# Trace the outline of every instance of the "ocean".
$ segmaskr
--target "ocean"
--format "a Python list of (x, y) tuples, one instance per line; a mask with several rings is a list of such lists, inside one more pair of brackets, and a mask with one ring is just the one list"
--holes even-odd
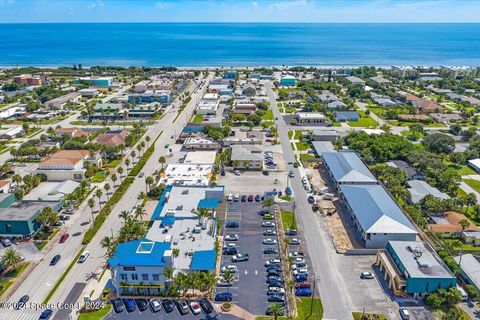
[(74, 64), (93, 65), (138, 66), (206, 66), (210, 67), (292, 65), (341, 66), (370, 65), (381, 66), (404, 65), (453, 66), (480, 66), (480, 24), (346, 24), (218, 23), (93, 23), (89, 24), (0, 24), (0, 66), (30, 65), (35, 66), (70, 66)]

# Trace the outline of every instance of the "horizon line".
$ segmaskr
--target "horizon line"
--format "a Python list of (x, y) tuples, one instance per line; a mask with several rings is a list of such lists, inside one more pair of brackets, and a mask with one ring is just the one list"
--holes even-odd
[(38, 22), (0, 22), (0, 25), (27, 24), (186, 24), (190, 23), (201, 24), (339, 24), (337, 25), (344, 24), (480, 24), (480, 21), (476, 22), (443, 21), (445, 22), (424, 21), (420, 22), (416, 21), (386, 22), (381, 21), (377, 22), (277, 22), (255, 21), (213, 21), (209, 22), (201, 21), (98, 21), (86, 22), (88, 21), (76, 22), (44, 21)]

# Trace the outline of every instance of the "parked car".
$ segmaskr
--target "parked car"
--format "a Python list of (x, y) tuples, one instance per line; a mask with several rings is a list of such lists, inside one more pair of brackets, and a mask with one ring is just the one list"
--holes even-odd
[(300, 165), (296, 162), (294, 162), (293, 166), (294, 168), (298, 168), (299, 166)]
[(50, 266), (53, 266), (57, 264), (61, 257), (60, 255), (55, 255), (50, 262)]
[(277, 240), (275, 239), (270, 238), (266, 238), (265, 240), (264, 238), (262, 243), (266, 245), (272, 245), (277, 244)]
[(265, 170), (262, 172), (263, 175), (268, 176), (269, 175), (269, 171)]
[(102, 292), (101, 296), (101, 300), (104, 301), (105, 301), (109, 298), (111, 291), (111, 289), (109, 288), (105, 288)]
[(288, 175), (290, 178), (294, 178), (294, 174), (293, 171), (290, 171)]
[(255, 198), (255, 202), (261, 202), (261, 196), (260, 195), (256, 195)]
[(254, 200), (254, 196), (253, 195), (249, 195), (248, 198), (248, 202), (253, 202)]
[(126, 309), (128, 313), (130, 313), (136, 310), (136, 305), (134, 300), (133, 299), (125, 298), (123, 299), (122, 300), (123, 304), (124, 304)]
[(293, 236), (297, 235), (297, 230), (293, 229), (287, 229), (285, 233), (288, 236)]
[(233, 195), (231, 194), (230, 193), (227, 197), (227, 201), (233, 201)]
[(400, 315), (403, 320), (409, 320), (410, 318), (410, 314), (408, 310), (403, 308), (400, 308), (399, 313), (400, 311)]
[(302, 282), (308, 280), (308, 274), (299, 274), (294, 277), (295, 278), (295, 282)]
[(267, 280), (269, 281), (268, 284), (272, 286), (283, 286), (283, 281), (276, 280), (274, 279), (270, 279), (272, 280)]
[(113, 308), (115, 313), (119, 313), (123, 312), (124, 307), (122, 302), (120, 298), (115, 298), (117, 299), (112, 299), (111, 302)]
[(279, 259), (270, 259), (265, 262), (265, 267), (268, 267), (274, 265), (279, 265), (281, 264), (281, 260)]
[(65, 221), (70, 219), (70, 216), (66, 215), (60, 215), (59, 218), (60, 220)]
[(259, 211), (259, 215), (264, 216), (266, 214), (270, 214), (270, 211), (265, 209), (263, 209)]
[(231, 260), (233, 262), (237, 262), (248, 261), (249, 259), (249, 255), (247, 254), (239, 253), (235, 255), (234, 255)]
[[(143, 178), (145, 174), (143, 173), (145, 172), (140, 172), (139, 177), (139, 178)], [(127, 309), (127, 311), (128, 311), (128, 310)]]
[(263, 250), (263, 254), (278, 254), (279, 252), (279, 250), (277, 248), (273, 247), (268, 247)]
[(239, 238), (238, 234), (228, 234), (225, 236), (225, 240), (228, 241), (238, 241), (239, 239)]
[(312, 294), (312, 290), (309, 288), (299, 288), (295, 290), (295, 295), (298, 296), (311, 296)]
[(293, 271), (293, 275), (295, 276), (299, 274), (307, 274), (308, 272), (308, 268), (299, 268)]
[(266, 214), (263, 216), (263, 220), (273, 220), (274, 218), (272, 214)]
[(300, 245), (301, 242), (300, 241), (298, 238), (291, 238), (289, 242), (290, 245)]
[[(83, 263), (85, 260), (86, 262), (86, 260), (90, 254), (89, 251), (84, 251), (86, 252), (83, 252), (80, 256), (78, 260), (79, 263)], [(128, 312), (128, 307), (127, 310)]]
[(236, 176), (240, 176), (241, 174), (242, 173), (238, 170), (234, 170), (233, 172)]
[(293, 271), (294, 270), (301, 268), (305, 268), (307, 267), (305, 263), (295, 263), (294, 265), (293, 263), (291, 267)]
[(217, 282), (217, 287), (228, 287), (232, 286), (232, 282), (224, 280), (225, 279), (219, 279)]
[(4, 247), (8, 247), (12, 245), (10, 244), (12, 244), (10, 240), (6, 238), (2, 238), (1, 240), (2, 244)]
[(225, 224), (226, 228), (239, 228), (240, 224), (239, 222), (235, 221), (227, 221), (226, 226)]
[(176, 300), (176, 304), (178, 312), (182, 315), (188, 314), (189, 312), (189, 308), (187, 302), (184, 300)]
[(283, 287), (279, 286), (269, 286), (267, 290), (267, 295), (276, 294), (284, 295), (285, 293), (285, 289)]
[(222, 293), (217, 293), (214, 298), (215, 301), (232, 301), (233, 297), (233, 295), (229, 292), (220, 292)]
[(240, 199), (239, 195), (237, 193), (234, 197), (234, 202), (238, 202)]
[(159, 312), (161, 309), (161, 304), (159, 300), (160, 299), (153, 298), (155, 299), (151, 299), (149, 302), (150, 307), (153, 313)]
[(308, 281), (302, 281), (304, 282), (299, 282), (295, 284), (295, 289), (304, 288), (310, 288), (311, 286), (310, 282)]
[(275, 236), (277, 234), (275, 230), (269, 229), (268, 229), (264, 231), (263, 234), (265, 236)]
[(201, 298), (203, 299), (199, 300), (199, 303), (201, 307), (206, 314), (209, 314), (213, 312), (213, 307), (209, 300), (206, 298)]
[(360, 276), (361, 279), (374, 279), (374, 277), (372, 273), (370, 272), (362, 272)]
[(315, 211), (319, 211), (320, 210), (320, 206), (316, 203), (312, 204), (312, 210)]
[(273, 286), (273, 284), (271, 284), (271, 281), (278, 281), (282, 283), (283, 283), (283, 279), (282, 277), (272, 276), (268, 276), (267, 279), (266, 283), (267, 283)]
[(234, 247), (227, 247), (229, 248), (225, 248), (222, 250), (222, 254), (225, 255), (236, 255), (237, 253), (237, 249)]
[(262, 227), (275, 227), (276, 223), (275, 225), (275, 222), (271, 221), (266, 221), (262, 222)]
[(288, 256), (291, 257), (303, 257), (304, 253), (303, 255), (303, 252), (295, 251), (291, 252), (289, 252)]
[(198, 302), (196, 301), (191, 301), (190, 304), (190, 308), (193, 314), (196, 315), (200, 313), (201, 312), (201, 308)]
[(270, 277), (270, 276), (281, 277), (281, 270), (274, 270), (272, 269), (267, 271), (267, 276)]
[(50, 309), (47, 309), (43, 311), (40, 315), (39, 319), (44, 320), (46, 320), (50, 318), (53, 313), (54, 312)]
[(63, 234), (60, 238), (59, 243), (63, 243), (68, 239), (69, 235), (70, 234), (67, 233)]
[(299, 256), (295, 257), (294, 257), (291, 262), (294, 263), (305, 263), (305, 259), (301, 257), (297, 257)]
[(138, 307), (139, 311), (142, 312), (148, 309), (148, 301), (145, 299), (135, 299), (135, 302)]
[(267, 298), (268, 302), (284, 302), (285, 300), (284, 295), (278, 294), (272, 294)]
[(282, 269), (281, 265), (275, 264), (271, 265), (270, 265), (266, 267), (267, 274), (270, 271), (282, 271)]
[(241, 202), (246, 202), (247, 200), (247, 196), (246, 195), (242, 195), (241, 198)]
[(174, 309), (174, 304), (172, 300), (168, 299), (164, 299), (162, 302), (162, 305), (165, 311), (168, 313), (172, 312)]
[(238, 269), (236, 265), (227, 265), (221, 268), (221, 272), (227, 272), (227, 271), (235, 273), (239, 270)]

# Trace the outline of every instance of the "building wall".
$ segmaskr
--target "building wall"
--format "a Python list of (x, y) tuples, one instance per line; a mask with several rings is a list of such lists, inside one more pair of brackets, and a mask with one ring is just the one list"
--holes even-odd
[(0, 220), (0, 236), (27, 236), (32, 235), (38, 230), (40, 226), (35, 220), (36, 216), (41, 212), (39, 212), (29, 220), (21, 221), (6, 221)]
[(282, 78), (280, 82), (280, 85), (283, 86), (295, 86), (296, 84), (296, 79), (284, 78)]
[[(119, 266), (116, 268), (111, 270), (113, 282), (118, 294), (123, 295), (128, 295), (135, 294), (135, 290), (121, 287), (123, 285), (139, 285), (141, 284), (146, 285), (151, 284), (157, 286), (161, 289), (163, 289), (165, 283), (165, 279), (163, 275), (164, 266), (135, 266), (127, 267), (123, 266)], [(141, 275), (147, 275), (149, 280), (145, 280)], [(154, 275), (158, 275), (158, 280), (153, 279)], [(128, 268), (134, 268), (134, 270), (128, 270)]]
[(45, 174), (47, 177), (47, 181), (64, 181), (68, 180), (81, 181), (85, 178), (85, 169), (73, 170), (45, 170), (39, 169), (35, 172)]
[(371, 249), (381, 249), (385, 247), (389, 241), (416, 241), (416, 234), (391, 233), (384, 234), (386, 233), (369, 233), (371, 234), (366, 234), (364, 239), (365, 241), (365, 247)]
[(455, 278), (412, 278), (408, 277), (406, 286), (405, 290), (407, 294), (421, 294), (430, 293), (435, 291), (441, 288), (448, 289), (452, 287), (456, 287), (456, 282)]

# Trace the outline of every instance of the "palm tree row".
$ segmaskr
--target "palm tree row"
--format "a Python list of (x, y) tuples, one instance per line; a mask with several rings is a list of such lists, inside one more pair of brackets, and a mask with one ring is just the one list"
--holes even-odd
[(192, 295), (194, 292), (194, 290), (198, 290), (202, 292), (209, 292), (214, 287), (216, 283), (216, 279), (214, 273), (208, 272), (195, 271), (187, 274), (180, 273), (174, 278), (173, 282), (177, 289), (181, 291), (183, 296), (190, 290), (192, 290)]

